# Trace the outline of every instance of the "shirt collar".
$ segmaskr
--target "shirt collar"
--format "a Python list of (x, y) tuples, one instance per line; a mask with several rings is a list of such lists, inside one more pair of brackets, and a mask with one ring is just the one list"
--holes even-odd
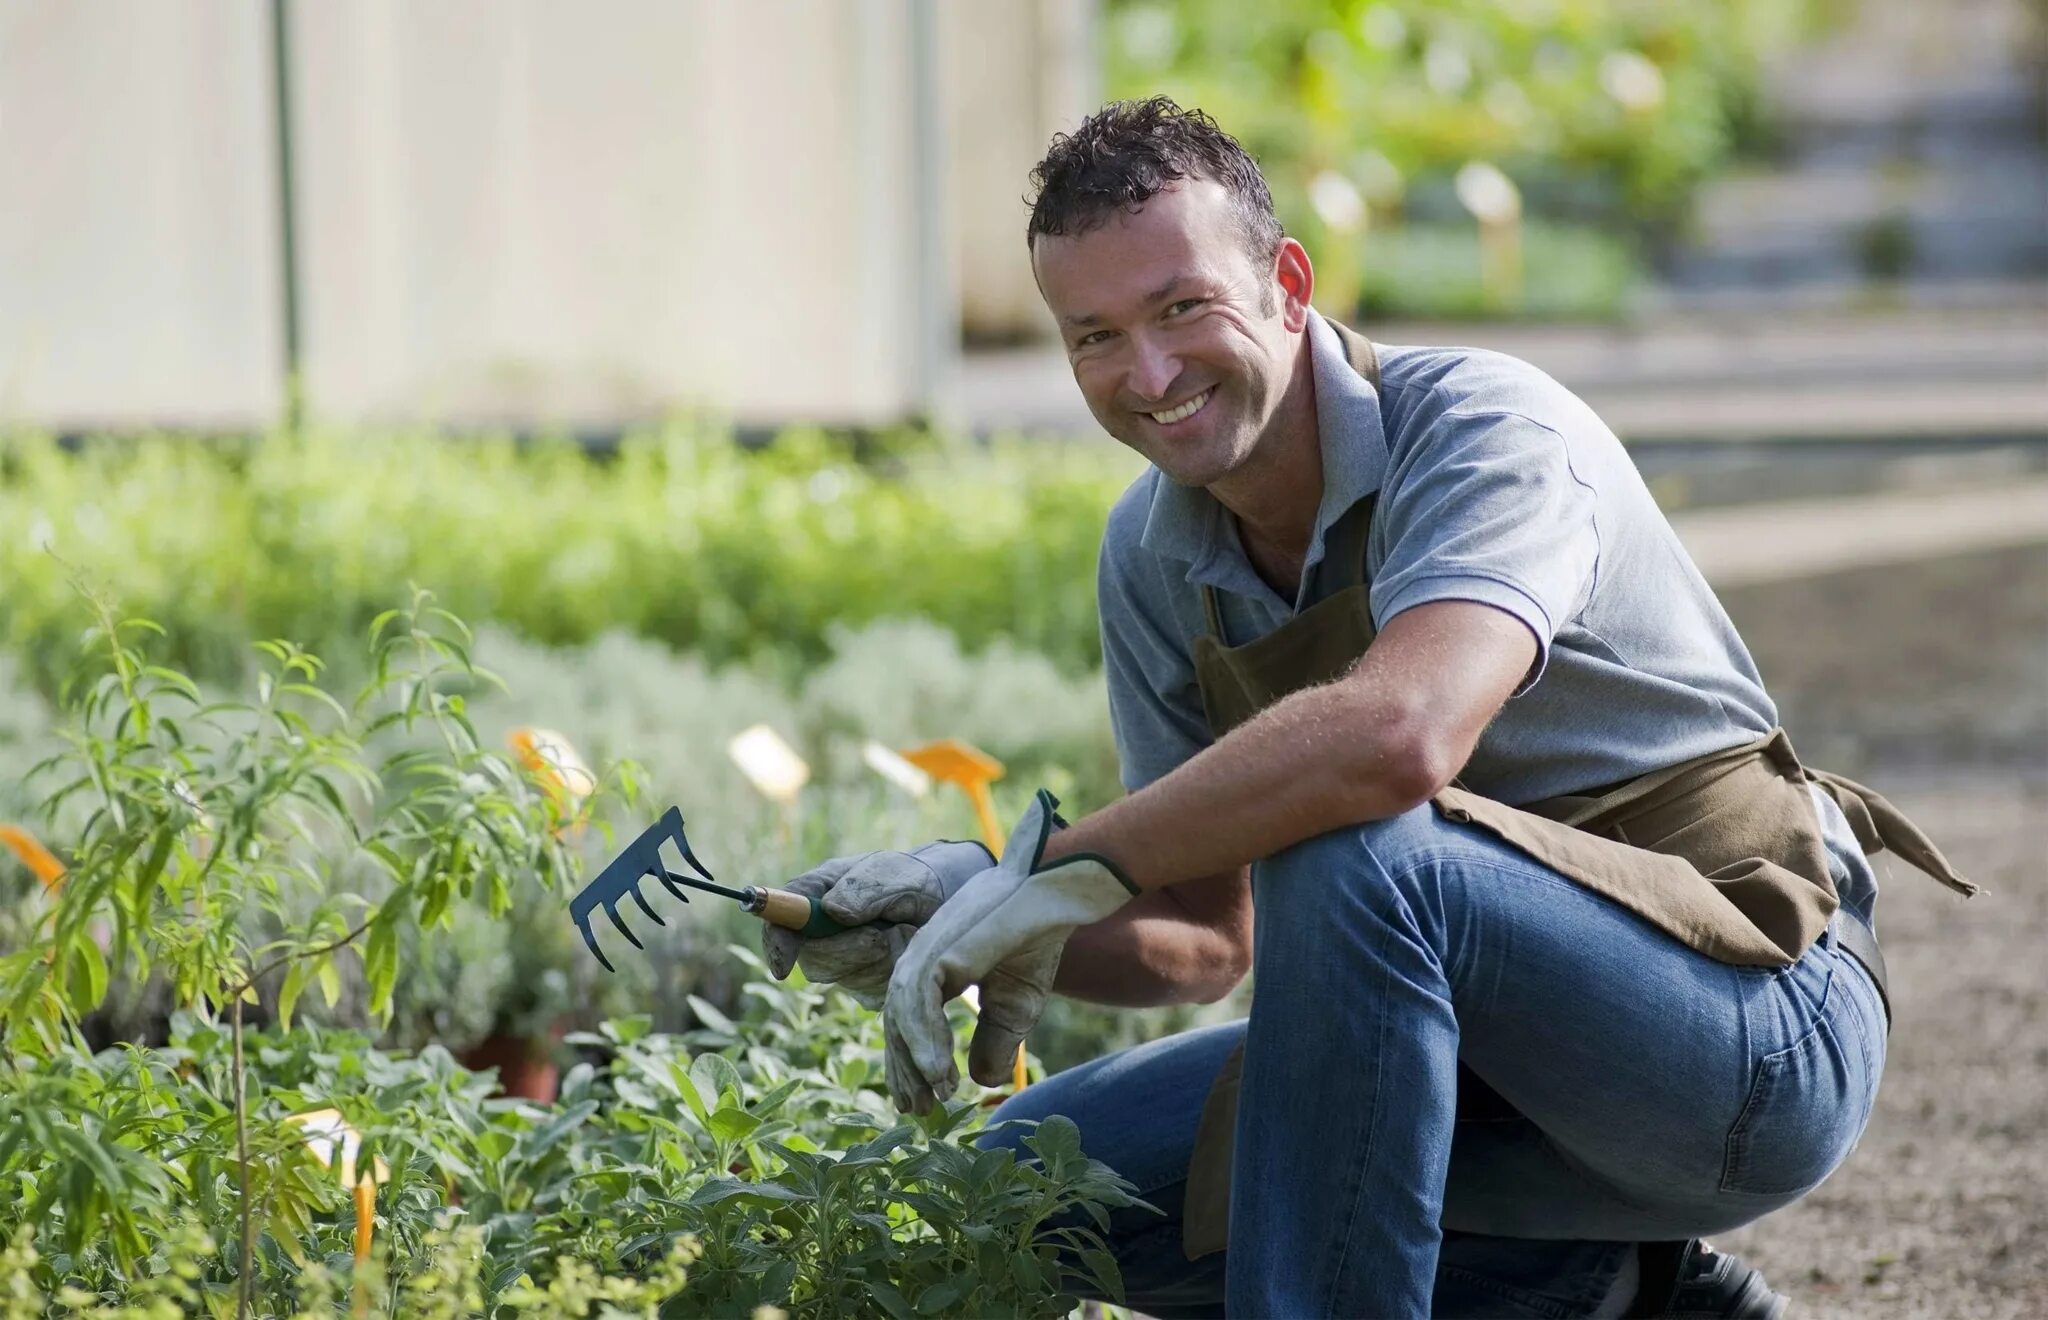
[[(1307, 321), (1325, 487), (1304, 572), (1322, 559), (1323, 542), (1331, 525), (1358, 501), (1380, 489), (1388, 462), (1379, 395), (1350, 364), (1336, 330), (1312, 309)], [(1223, 507), (1206, 489), (1181, 485), (1155, 471), (1152, 499), (1140, 545), (1155, 554), (1189, 564), (1187, 580), (1245, 594), (1266, 589), (1247, 561)]]

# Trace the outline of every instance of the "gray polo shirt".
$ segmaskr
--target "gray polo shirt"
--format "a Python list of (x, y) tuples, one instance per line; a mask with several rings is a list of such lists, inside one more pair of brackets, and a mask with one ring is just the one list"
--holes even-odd
[[(1382, 387), (1378, 393), (1350, 367), (1334, 329), (1312, 313), (1309, 327), (1325, 486), (1307, 564), (1320, 562), (1328, 529), (1354, 502), (1378, 493), (1366, 556), (1375, 625), (1425, 601), (1470, 600), (1508, 612), (1528, 627), (1540, 650), (1530, 674), (1482, 736), (1461, 777), (1468, 788), (1514, 805), (1596, 787), (1752, 740), (1776, 726), (1776, 713), (1745, 647), (1615, 437), (1585, 404), (1535, 367), (1500, 354), (1475, 349), (1381, 346)], [(1151, 467), (1123, 494), (1109, 517), (1099, 564), (1099, 602), (1110, 706), (1127, 788), (1135, 791), (1210, 743), (1191, 660), (1192, 641), (1205, 630), (1199, 585), (1215, 587), (1229, 645), (1241, 645), (1271, 631), (1313, 601), (1281, 598), (1258, 576), (1243, 552), (1234, 516), (1203, 489), (1179, 486)]]

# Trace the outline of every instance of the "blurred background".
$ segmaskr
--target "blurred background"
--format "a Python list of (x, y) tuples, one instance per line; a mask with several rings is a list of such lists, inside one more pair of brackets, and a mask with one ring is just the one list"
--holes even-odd
[[(250, 683), (254, 640), (288, 636), (326, 657), (337, 689), (365, 672), (367, 623), (418, 582), (477, 629), (476, 655), (506, 679), (469, 708), (490, 739), (544, 725), (596, 762), (634, 758), (721, 878), (773, 883), (825, 855), (975, 832), (966, 796), (943, 784), (917, 797), (872, 772), (862, 749), (958, 737), (1000, 759), (999, 815), (1046, 782), (1084, 811), (1115, 796), (1091, 584), (1103, 514), (1139, 465), (1093, 426), (1051, 335), (1026, 262), (1027, 174), (1050, 140), (1107, 98), (1166, 93), (1209, 112), (1253, 152), (1316, 266), (1318, 307), (1386, 343), (1469, 343), (1524, 356), (1587, 397), (1622, 438), (1745, 634), (1804, 757), (1894, 795), (1992, 892), (1965, 909), (1901, 870), (1879, 914), (1902, 1011), (1880, 1114), (1849, 1168), (1743, 1245), (1822, 1314), (2020, 1315), (2048, 1310), (2048, 1249), (2022, 1230), (2048, 1220), (2048, 991), (2032, 941), (2048, 911), (2048, 163), (2048, 8), (2038, 0), (1500, 0), (1010, 0), (614, 0), (570, 7), (530, 1), (0, 0), (0, 754), (24, 769), (60, 745), (88, 585), (166, 629), (154, 657), (222, 693)], [(546, 1041), (607, 1011), (692, 1022), (687, 993), (730, 1008), (743, 973), (721, 949), (752, 934), (737, 915), (680, 923), (621, 979), (595, 973), (549, 895), (527, 896), (509, 921), (457, 912), (455, 932), (409, 962), (392, 1042)], [(1205, 1010), (1116, 1015), (1062, 1004), (1031, 1045), (1048, 1067), (1243, 1007), (1243, 996)], [(765, 722), (808, 762), (811, 780), (790, 802), (764, 798), (726, 752), (735, 733)], [(60, 849), (77, 820), (39, 810), (48, 786), (0, 773), (0, 819), (30, 823)], [(140, 989), (113, 1032), (146, 1033), (159, 1010)], [(0, 893), (31, 902), (29, 872), (0, 856)]]

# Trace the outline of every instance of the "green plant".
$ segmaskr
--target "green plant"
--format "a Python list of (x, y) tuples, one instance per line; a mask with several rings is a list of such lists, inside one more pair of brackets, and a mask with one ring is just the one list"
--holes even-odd
[(784, 684), (827, 653), (830, 626), (915, 614), (940, 620), (974, 650), (1007, 637), (1078, 673), (1097, 663), (1092, 567), (1104, 515), (1139, 463), (1112, 445), (924, 443), (871, 465), (856, 461), (850, 444), (798, 429), (757, 450), (741, 448), (727, 431), (679, 419), (631, 436), (605, 458), (571, 445), (341, 427), (255, 437), (99, 439), (68, 449), (34, 435), (0, 438), (0, 632), (39, 688), (53, 693), (90, 618), (48, 548), (93, 574), (114, 596), (167, 629), (160, 657), (204, 681), (243, 683), (251, 640), (283, 636), (355, 668), (363, 628), (414, 581), (434, 589), (444, 607), (551, 647), (587, 643), (611, 630), (658, 639), (721, 666), (743, 659)]
[[(317, 984), (331, 1000), (339, 983), (338, 956), (359, 945), (372, 1013), (388, 1013), (403, 925), (445, 923), (452, 903), (479, 890), (496, 912), (509, 901), (511, 875), (527, 874), (560, 889), (572, 872), (555, 805), (505, 759), (479, 746), (460, 699), (440, 690), (454, 672), (470, 673), (467, 628), (417, 591), (409, 607), (379, 616), (371, 626), (374, 679), (349, 707), (319, 686), (321, 660), (287, 642), (264, 642), (254, 701), (204, 703), (189, 677), (149, 662), (128, 638), (160, 629), (141, 621), (119, 621), (108, 603), (90, 593), (96, 621), (85, 637), (93, 662), (65, 686), (77, 726), (65, 733), (71, 747), (43, 767), (60, 779), (44, 805), (47, 820), (78, 797), (91, 811), (69, 849), (73, 861), (38, 938), (0, 960), (0, 1027), (7, 1031), (10, 1067), (57, 1058), (74, 1042), (79, 1019), (105, 999), (111, 963), (141, 979), (159, 972), (183, 1006), (227, 1013), (234, 1048), (227, 1108), (235, 1139), (234, 1212), (246, 1314), (260, 1217), (287, 1216), (303, 1203), (256, 1158), (278, 1135), (252, 1132), (243, 1041), (245, 1009), (274, 977), (276, 1015), (287, 1024), (303, 991)], [(134, 1269), (145, 1245), (119, 1183), (43, 1184), (33, 1198), (34, 1217), (67, 1195), (63, 1243), (74, 1253), (94, 1233), (105, 1232), (123, 1269)], [(374, 766), (364, 758), (364, 739), (387, 727), (432, 729), (434, 749), (401, 749)], [(121, 1148), (81, 1132), (83, 1152)], [(134, 1159), (130, 1169), (147, 1183), (165, 1175)]]
[[(763, 1304), (818, 1318), (869, 1313), (1047, 1316), (1072, 1310), (1074, 1277), (1115, 1293), (1116, 1271), (1095, 1229), (1109, 1208), (1140, 1205), (1116, 1174), (1081, 1155), (1072, 1124), (1052, 1119), (1031, 1136), (1032, 1163), (968, 1143), (984, 1111), (971, 1100), (901, 1123), (870, 1080), (882, 1071), (878, 1020), (836, 992), (756, 980), (742, 988), (739, 1021), (699, 997), (687, 1001), (699, 1027), (684, 1036), (651, 1034), (647, 1018), (610, 1023), (571, 1042), (588, 1057), (568, 1072), (554, 1106), (490, 1098), (491, 1084), (433, 1045), (411, 1056), (376, 1050), (361, 1033), (321, 1025), (300, 998), (339, 999), (342, 961), (359, 962), (369, 1011), (389, 1013), (409, 930), (428, 948), (464, 902), (504, 915), (520, 876), (561, 895), (578, 869), (561, 808), (479, 738), (461, 689), (479, 678), (461, 622), (422, 596), (372, 623), (371, 680), (351, 705), (320, 687), (321, 662), (287, 643), (265, 644), (254, 700), (203, 703), (189, 676), (151, 662), (132, 638), (151, 630), (98, 603), (47, 805), (50, 820), (83, 803), (65, 884), (0, 964), (0, 1303), (86, 1315), (322, 1314), (346, 1291), (373, 1312), (448, 1314), (747, 1314)], [(165, 1043), (92, 1050), (80, 1026), (114, 978), (154, 975), (176, 994)], [(349, 1198), (289, 1117), (334, 1109), (361, 1135), (353, 1167), (376, 1172), (375, 1250), (358, 1271)], [(632, 772), (612, 770), (598, 795), (632, 795)]]

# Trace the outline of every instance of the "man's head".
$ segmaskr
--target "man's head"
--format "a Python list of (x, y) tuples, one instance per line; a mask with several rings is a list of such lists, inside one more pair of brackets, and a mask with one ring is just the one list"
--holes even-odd
[[(1031, 177), (1038, 190), (1027, 235), (1038, 285), (1060, 329), (1077, 382), (1095, 417), (1107, 431), (1184, 484), (1208, 486), (1241, 468), (1273, 421), (1299, 366), (1313, 276), (1305, 251), (1282, 233), (1262, 176), (1240, 145), (1206, 115), (1160, 98), (1106, 105), (1070, 135), (1059, 135)], [(1177, 410), (1199, 401), (1200, 410), (1181, 418)]]

